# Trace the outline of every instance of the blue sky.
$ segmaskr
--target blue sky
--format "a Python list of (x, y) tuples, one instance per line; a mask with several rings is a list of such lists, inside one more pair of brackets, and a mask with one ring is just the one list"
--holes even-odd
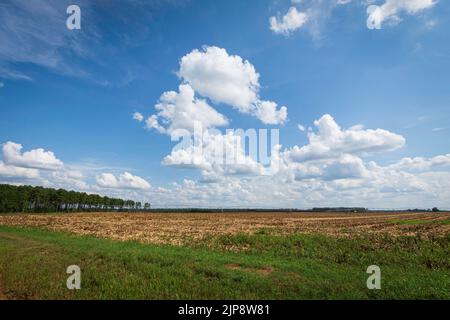
[[(407, 5), (404, 0), (303, 1), (275, 0), (267, 1), (118, 1), (107, 3), (100, 1), (42, 1), (3, 1), (0, 5), (0, 142), (3, 146), (0, 167), (0, 182), (52, 186), (147, 200), (158, 206), (205, 206), (308, 207), (324, 205), (358, 205), (387, 208), (424, 207), (435, 205), (450, 208), (448, 185), (450, 157), (449, 121), (450, 117), (450, 44), (447, 37), (450, 26), (450, 4), (445, 1), (413, 0)], [(177, 91), (181, 83), (192, 87), (196, 101), (206, 101), (208, 108), (227, 119), (227, 125), (217, 125), (218, 129), (279, 129), (283, 168), (272, 177), (255, 163), (250, 171), (235, 174), (233, 169), (214, 166), (187, 166), (175, 161), (164, 161), (176, 143), (171, 141), (167, 124), (163, 132), (147, 125), (148, 116), (157, 115), (159, 123), (175, 121), (157, 114), (155, 107), (164, 92)], [(216, 70), (206, 75), (200, 71), (208, 63), (217, 64), (219, 51), (224, 60), (238, 63), (230, 72), (242, 72), (247, 62), (259, 76), (257, 89), (249, 89), (238, 74), (231, 80), (239, 91), (235, 96), (219, 96), (220, 87), (203, 89), (208, 82), (215, 83), (223, 74)], [(66, 9), (69, 4), (78, 4), (81, 10), (81, 30), (68, 30)], [(197, 49), (200, 66), (184, 74), (179, 63)], [(311, 161), (296, 150), (309, 145), (327, 150)], [(260, 104), (269, 101), (278, 104), (269, 120), (260, 115)], [(332, 137), (319, 130), (313, 121), (320, 120), (330, 128), (337, 124), (342, 128)], [(378, 29), (369, 29), (367, 7), (376, 5)], [(258, 97), (239, 108), (234, 102), (249, 90)], [(294, 10), (290, 23), (283, 23), (283, 17)], [(132, 119), (136, 111), (145, 118), (140, 122)], [(279, 111), (283, 105), (288, 110), (285, 119)], [(315, 134), (319, 142), (310, 140), (310, 134)], [(271, 28), (270, 17), (278, 23)], [(186, 69), (193, 62), (186, 58)], [(57, 160), (63, 164), (47, 166)], [(363, 125), (353, 130), (345, 130), (356, 125)]]

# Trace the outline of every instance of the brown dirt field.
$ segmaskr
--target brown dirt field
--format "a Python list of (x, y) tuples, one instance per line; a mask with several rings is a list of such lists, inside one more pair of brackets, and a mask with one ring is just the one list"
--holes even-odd
[[(364, 214), (342, 213), (274, 213), (84, 213), (62, 214), (26, 214), (0, 215), (0, 225), (25, 226), (44, 228), (49, 230), (70, 232), (75, 234), (88, 235), (119, 240), (134, 240), (147, 243), (165, 243), (181, 245), (193, 240), (199, 240), (209, 235), (213, 236), (240, 233), (252, 234), (256, 232), (269, 232), (273, 234), (289, 234), (294, 233), (323, 234), (335, 237), (344, 237), (363, 236), (369, 234), (388, 234), (393, 236), (410, 235), (418, 235), (425, 237), (447, 235), (450, 231), (450, 213), (368, 213)], [(399, 224), (391, 220), (421, 220), (427, 223), (417, 224)]]

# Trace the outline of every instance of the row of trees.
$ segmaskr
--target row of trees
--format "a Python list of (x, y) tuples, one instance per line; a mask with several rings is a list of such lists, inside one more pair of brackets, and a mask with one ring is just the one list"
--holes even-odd
[(0, 184), (0, 212), (4, 213), (17, 212), (64, 212), (87, 211), (117, 211), (148, 210), (151, 208), (149, 203), (144, 204), (130, 200), (125, 200), (81, 192), (69, 191), (62, 189), (56, 189), (40, 187), (24, 186), (16, 186), (4, 184)]

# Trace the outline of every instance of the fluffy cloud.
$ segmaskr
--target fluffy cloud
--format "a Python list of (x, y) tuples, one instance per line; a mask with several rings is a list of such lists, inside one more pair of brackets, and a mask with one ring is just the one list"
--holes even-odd
[[(324, 30), (327, 26), (330, 19), (336, 10), (338, 10), (345, 5), (352, 3), (351, 0), (323, 0), (319, 1), (313, 0), (291, 0), (292, 4), (302, 6), (302, 12), (292, 6), (284, 16), (280, 17), (273, 16), (269, 18), (270, 28), (273, 32), (281, 35), (288, 36), (297, 30), (301, 28), (310, 34), (314, 41), (322, 41)], [(380, 29), (386, 25), (392, 25), (401, 21), (403, 15), (416, 15), (434, 6), (439, 0), (361, 0), (353, 2), (358, 5), (367, 6), (367, 19), (366, 24), (369, 29)], [(426, 28), (431, 28), (437, 23), (431, 20), (426, 23)]]
[(59, 171), (53, 171), (47, 178), (46, 185), (53, 188), (63, 188), (68, 189), (83, 190), (88, 191), (90, 187), (85, 181), (85, 177), (83, 173), (77, 170), (64, 169)]
[(0, 177), (3, 178), (9, 178), (30, 179), (35, 179), (39, 178), (39, 171), (35, 169), (23, 168), (10, 165), (6, 165), (6, 164), (0, 161)]
[(285, 15), (280, 19), (274, 16), (270, 17), (269, 21), (270, 23), (270, 28), (274, 33), (281, 34), (287, 36), (296, 30), (300, 28), (307, 22), (308, 18), (307, 13), (303, 12), (299, 12), (295, 7), (291, 7)]
[(277, 103), (270, 101), (259, 101), (256, 108), (255, 113), (256, 117), (261, 120), (265, 124), (270, 124), (272, 125), (284, 123), (287, 119), (287, 109), (284, 105), (277, 111)]
[(4, 144), (2, 148), (3, 152), (3, 159), (6, 164), (19, 167), (40, 169), (49, 170), (55, 170), (63, 167), (62, 161), (56, 158), (53, 152), (45, 150), (41, 148), (35, 149), (22, 153), (21, 152), (23, 145), (8, 141)]
[(402, 19), (398, 16), (404, 12), (410, 15), (414, 15), (421, 12), (426, 9), (433, 7), (437, 2), (437, 0), (387, 0), (380, 6), (376, 5), (372, 5), (367, 8), (368, 19), (367, 20), (367, 27), (370, 29), (380, 29), (384, 23), (396, 23)]
[[(332, 121), (321, 121), (323, 117), (315, 123), (319, 130), (315, 135), (320, 136), (338, 132), (339, 139), (335, 140), (339, 148), (333, 149), (330, 156), (322, 156), (299, 162), (291, 159), (289, 149), (283, 151), (279, 145), (273, 148), (271, 161), (267, 168), (243, 153), (241, 137), (234, 133), (223, 134), (206, 132), (207, 137), (202, 143), (205, 148), (197, 150), (198, 161), (192, 162), (192, 156), (197, 154), (190, 149), (199, 144), (193, 144), (176, 150), (164, 159), (166, 165), (181, 167), (185, 166), (197, 169), (201, 174), (200, 180), (185, 179), (166, 188), (150, 186), (148, 182), (127, 172), (119, 175), (108, 173), (101, 173), (96, 176), (97, 185), (88, 185), (86, 181), (89, 170), (81, 166), (70, 168), (66, 167), (53, 171), (16, 167), (0, 162), (0, 182), (20, 184), (25, 183), (60, 188), (72, 189), (143, 201), (150, 201), (154, 206), (215, 207), (221, 206), (234, 207), (287, 207), (308, 208), (316, 206), (365, 206), (373, 208), (450, 207), (450, 154), (440, 155), (428, 158), (404, 158), (390, 165), (382, 166), (365, 158), (371, 153), (392, 150), (392, 144), (384, 143), (381, 149), (378, 143), (368, 144), (367, 141), (376, 141), (380, 139), (362, 139), (370, 148), (361, 148), (355, 137), (343, 139), (351, 131), (361, 132), (363, 131), (376, 132), (357, 126), (344, 130)], [(223, 163), (223, 151), (228, 149), (236, 156), (241, 158), (240, 162)], [(95, 167), (95, 173), (106, 172), (105, 168)], [(328, 124), (320, 130), (322, 123)]]
[(225, 49), (212, 46), (206, 47), (201, 51), (196, 49), (183, 57), (180, 62), (179, 76), (188, 83), (200, 94), (211, 99), (216, 102), (224, 103), (238, 108), (242, 112), (249, 112), (253, 103), (257, 100), (257, 95), (259, 88), (259, 76), (254, 67), (249, 61), (245, 61), (240, 57), (236, 55), (229, 55)]
[(162, 133), (166, 133), (166, 128), (165, 128), (159, 124), (157, 115), (152, 115), (148, 117), (148, 118), (145, 122), (147, 130), (148, 129), (155, 129), (159, 132)]
[[(52, 151), (45, 151), (40, 148), (21, 153), (22, 145), (11, 142), (7, 142), (3, 144), (3, 161), (0, 161), (0, 183), (40, 185), (46, 187), (59, 189), (58, 188), (111, 195), (128, 199), (144, 199), (144, 193), (151, 189), (151, 185), (145, 180), (128, 172), (124, 172), (116, 177), (112, 174), (108, 173), (95, 174), (107, 169), (103, 166), (82, 165), (64, 165), (62, 161), (56, 158)], [(90, 185), (88, 180), (97, 178), (97, 185)], [(117, 170), (117, 168), (109, 168), (112, 170)]]
[(355, 126), (343, 131), (331, 115), (325, 115), (313, 123), (318, 129), (318, 133), (310, 132), (308, 134), (309, 144), (302, 147), (295, 146), (287, 151), (288, 156), (294, 161), (298, 162), (336, 157), (345, 154), (370, 154), (370, 153), (391, 151), (402, 147), (405, 143), (405, 138), (401, 136), (382, 129), (371, 129), (365, 130), (360, 126)]
[(85, 181), (86, 177), (81, 171), (72, 169), (71, 166), (64, 165), (62, 161), (56, 158), (52, 151), (46, 151), (41, 148), (35, 149), (21, 154), (22, 146), (23, 145), (11, 142), (7, 142), (3, 144), (3, 158), (4, 162), (0, 161), (0, 183), (8, 183), (38, 185), (53, 188), (63, 188), (69, 190), (90, 191), (90, 185)]
[(141, 177), (135, 176), (128, 172), (125, 172), (117, 177), (110, 173), (104, 173), (97, 175), (96, 179), (97, 183), (101, 187), (105, 188), (122, 189), (150, 189), (151, 187), (149, 183)]
[(144, 116), (140, 113), (139, 112), (135, 112), (134, 114), (133, 112), (133, 119), (139, 122), (142, 122), (144, 120)]
[[(171, 135), (178, 130), (184, 130), (192, 134), (196, 124), (200, 124), (203, 130), (229, 125), (228, 119), (208, 104), (207, 100), (198, 98), (196, 94), (206, 98), (215, 103), (223, 103), (229, 105), (243, 113), (250, 114), (260, 119), (263, 123), (272, 125), (284, 123), (287, 119), (287, 109), (284, 105), (279, 108), (275, 102), (259, 100), (259, 75), (251, 63), (236, 55), (229, 55), (225, 49), (214, 47), (204, 47), (203, 50), (194, 50), (181, 58), (178, 75), (184, 81), (179, 87), (179, 92), (169, 91), (162, 94), (155, 108), (158, 112), (148, 117), (145, 123), (147, 128)], [(135, 113), (132, 117), (140, 122), (144, 119), (141, 114)]]
[[(146, 122), (147, 128), (154, 128), (161, 132), (171, 134), (178, 130), (185, 130), (192, 133), (196, 123), (201, 124), (203, 130), (216, 127), (227, 125), (228, 121), (225, 116), (219, 113), (204, 100), (195, 98), (195, 93), (190, 85), (184, 84), (179, 86), (179, 92), (172, 91), (166, 92), (162, 94), (158, 103), (155, 107), (158, 112), (157, 115), (152, 115)], [(161, 119), (164, 126), (160, 125), (158, 118)]]
[[(430, 207), (434, 206), (450, 208), (450, 172), (428, 172), (413, 174), (380, 166), (372, 162), (367, 163), (362, 166), (358, 159), (343, 158), (342, 167), (331, 167), (325, 176), (318, 176), (312, 171), (309, 178), (289, 180), (283, 172), (273, 176), (255, 175), (246, 178), (229, 175), (216, 179), (203, 178), (198, 181), (184, 180), (180, 183), (175, 183), (169, 188), (154, 188), (149, 192), (155, 206), (181, 206), (186, 207), (209, 206), (215, 207), (223, 205), (229, 207), (285, 207), (308, 208), (316, 206), (361, 206), (373, 208), (399, 208)], [(349, 170), (344, 173), (343, 167)], [(307, 168), (313, 167), (308, 163)]]
[(327, 164), (324, 171), (323, 179), (327, 180), (350, 179), (357, 179), (362, 178), (368, 175), (368, 172), (361, 158), (352, 155), (343, 155), (338, 159)]
[(394, 164), (388, 167), (394, 169), (400, 170), (415, 171), (421, 171), (433, 169), (443, 168), (447, 167), (448, 169), (450, 166), (450, 153), (445, 155), (441, 155), (430, 158), (419, 157), (411, 158), (404, 158), (400, 160)]
[[(364, 163), (360, 157), (344, 155), (336, 159), (331, 159), (321, 163), (317, 162), (297, 163), (290, 163), (289, 168), (281, 170), (274, 176), (256, 175), (243, 179), (228, 175), (223, 177), (219, 180), (211, 180), (206, 183), (202, 181), (183, 185), (166, 191), (164, 195), (159, 196), (171, 201), (166, 198), (177, 193), (177, 200), (183, 203), (210, 205), (226, 202), (230, 206), (283, 207), (292, 207), (309, 208), (315, 206), (336, 206), (341, 204), (348, 206), (367, 206), (373, 208), (396, 208), (429, 207), (435, 206), (450, 207), (449, 195), (450, 179), (450, 172), (446, 171), (438, 172), (429, 171), (417, 173), (411, 173), (387, 167), (380, 166), (373, 162)], [(295, 179), (290, 179), (289, 173), (295, 173)], [(297, 171), (291, 171), (291, 165), (296, 167)]]
[(263, 173), (263, 167), (250, 156), (245, 154), (244, 148), (243, 137), (230, 131), (226, 134), (217, 133), (205, 131), (200, 139), (191, 140), (187, 146), (182, 146), (173, 150), (169, 155), (164, 158), (163, 163), (165, 165), (178, 167), (191, 168), (202, 170), (202, 174), (210, 179), (214, 176), (216, 178), (223, 175), (240, 175), (244, 174), (249, 175), (258, 175)]
[[(318, 128), (317, 133), (309, 130), (308, 135), (309, 143), (301, 147), (297, 146), (285, 150), (279, 145), (273, 146), (270, 161), (267, 163), (257, 162), (256, 151), (252, 153), (248, 144), (250, 154), (245, 154), (246, 146), (242, 136), (231, 131), (226, 134), (205, 132), (201, 137), (195, 137), (187, 142), (183, 141), (163, 160), (163, 164), (170, 166), (197, 169), (201, 171), (203, 181), (216, 181), (226, 177), (238, 174), (249, 176), (262, 176), (266, 175), (281, 177), (287, 181), (300, 181), (314, 179), (321, 181), (329, 181), (347, 179), (361, 179), (371, 176), (370, 170), (360, 157), (380, 152), (388, 152), (402, 147), (405, 143), (405, 139), (401, 136), (382, 129), (365, 129), (359, 125), (343, 130), (330, 115), (325, 115), (313, 123)], [(439, 158), (440, 164), (445, 161)]]
[(255, 67), (248, 61), (236, 55), (229, 55), (225, 49), (212, 46), (206, 46), (201, 51), (196, 49), (183, 57), (180, 62), (179, 76), (195, 90), (199, 94), (210, 99), (216, 103), (223, 103), (232, 106), (241, 112), (255, 116), (266, 124), (277, 124), (282, 123), (286, 120), (287, 114), (287, 107), (281, 107), (280, 110), (276, 110), (276, 104), (268, 101), (261, 101), (259, 98), (259, 75), (256, 71)]
[[(0, 183), (15, 184), (20, 185), (24, 184), (31, 185), (38, 185), (51, 188), (62, 188), (68, 190), (74, 190), (118, 197), (125, 199), (136, 199), (148, 201), (148, 193), (151, 188), (151, 184), (143, 179), (128, 172), (118, 175), (117, 177), (109, 173), (95, 174), (107, 169), (105, 166), (96, 166), (80, 164), (78, 165), (63, 165), (62, 161), (58, 160), (53, 153), (39, 148), (28, 152), (21, 153), (22, 145), (11, 142), (7, 142), (3, 144), (3, 161), (0, 161)], [(89, 179), (97, 179), (97, 184), (89, 184)], [(112, 170), (117, 170), (117, 168), (109, 168)]]

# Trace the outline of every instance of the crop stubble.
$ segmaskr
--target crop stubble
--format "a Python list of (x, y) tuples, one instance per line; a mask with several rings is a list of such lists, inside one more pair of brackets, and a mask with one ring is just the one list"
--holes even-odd
[[(316, 234), (323, 234), (334, 237), (344, 237), (363, 236), (369, 234), (387, 234), (392, 236), (409, 235), (418, 235), (422, 237), (439, 236), (450, 233), (449, 217), (450, 213), (371, 213), (360, 214), (350, 213), (245, 213), (241, 213), (84, 213), (62, 214), (28, 214), (0, 215), (0, 225), (5, 225), (37, 227), (55, 231), (63, 231), (83, 235), (87, 235), (118, 240), (134, 240), (147, 243), (163, 243), (180, 245), (209, 236), (236, 234), (253, 234), (259, 232), (269, 232), (273, 234), (291, 234), (295, 233)], [(415, 221), (419, 220), (424, 223), (403, 224), (398, 222), (407, 220)]]

